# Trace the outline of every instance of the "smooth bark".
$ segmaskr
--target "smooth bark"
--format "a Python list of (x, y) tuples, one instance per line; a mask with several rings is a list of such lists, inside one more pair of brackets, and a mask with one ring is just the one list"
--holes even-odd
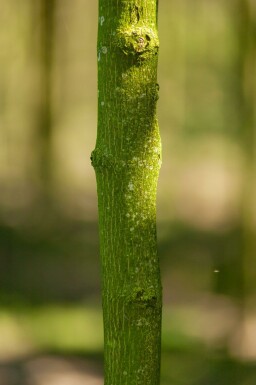
[(40, 93), (40, 106), (37, 114), (38, 124), (38, 141), (37, 145), (38, 151), (38, 169), (44, 191), (46, 192), (50, 187), (52, 180), (52, 129), (53, 123), (52, 98), (53, 78), (52, 80), (53, 62), (54, 55), (55, 23), (56, 0), (40, 0), (39, 3), (40, 8), (39, 23), (40, 28), (39, 29), (39, 60), (40, 64), (39, 71)]

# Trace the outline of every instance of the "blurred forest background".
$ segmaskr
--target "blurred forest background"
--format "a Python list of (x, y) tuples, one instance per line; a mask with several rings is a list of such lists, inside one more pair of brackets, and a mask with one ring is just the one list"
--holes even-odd
[[(102, 385), (103, 348), (96, 189), (94, 172), (90, 164), (90, 154), (95, 145), (97, 113), (96, 45), (98, 17), (96, 1), (80, 0), (0, 0), (0, 315), (0, 385)], [(160, 54), (159, 69), (160, 97), (158, 108), (163, 148), (163, 163), (159, 182), (158, 205), (158, 238), (164, 293), (163, 330), (162, 385), (254, 385), (256, 381), (256, 292), (255, 175), (256, 29), (256, 2), (247, 0), (160, 0), (159, 15)]]

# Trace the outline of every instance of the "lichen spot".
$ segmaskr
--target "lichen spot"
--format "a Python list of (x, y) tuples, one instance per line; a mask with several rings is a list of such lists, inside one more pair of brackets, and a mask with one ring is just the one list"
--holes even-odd
[(137, 323), (138, 328), (139, 327), (142, 326), (142, 320), (139, 319)]
[(131, 192), (132, 191), (134, 190), (134, 186), (131, 181), (128, 186), (128, 188)]
[(102, 26), (105, 20), (104, 16), (101, 16), (100, 19), (100, 25)]
[(101, 50), (103, 54), (107, 54), (107, 50), (108, 51), (106, 46), (103, 46)]
[(104, 104), (104, 101), (101, 101), (101, 106), (104, 106), (105, 102)]
[(126, 376), (128, 374), (127, 371), (123, 371), (123, 375)]

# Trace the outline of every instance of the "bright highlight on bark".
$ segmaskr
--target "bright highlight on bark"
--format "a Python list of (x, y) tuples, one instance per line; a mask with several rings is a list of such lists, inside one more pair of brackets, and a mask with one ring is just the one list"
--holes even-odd
[(98, 128), (96, 146), (91, 158), (96, 174), (98, 198), (103, 300), (105, 385), (158, 385), (160, 372), (161, 315), (162, 301), (160, 275), (156, 241), (156, 193), (159, 170), (161, 163), (161, 147), (159, 131), (156, 115), (156, 103), (158, 98), (157, 65), (159, 44), (157, 30), (157, 0), (99, 0), (98, 51)]

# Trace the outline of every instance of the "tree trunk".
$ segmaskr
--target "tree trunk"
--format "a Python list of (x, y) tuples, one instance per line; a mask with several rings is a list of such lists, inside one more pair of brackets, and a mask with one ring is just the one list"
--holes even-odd
[(255, 260), (256, 246), (255, 217), (255, 203), (256, 143), (255, 119), (256, 85), (256, 73), (255, 69), (256, 59), (256, 23), (253, 6), (253, 1), (247, 0), (237, 0), (233, 19), (235, 30), (237, 34), (237, 55), (235, 64), (237, 83), (236, 88), (233, 92), (234, 101), (237, 102), (235, 106), (239, 112), (239, 142), (243, 151), (243, 163), (242, 186), (240, 219), (241, 227), (241, 247), (233, 264), (231, 270), (233, 274), (228, 285), (231, 286), (233, 297), (239, 306), (239, 311), (235, 329), (230, 329), (231, 342), (235, 342), (235, 353), (241, 358), (250, 358), (250, 352), (246, 348), (248, 341), (248, 318), (252, 309), (256, 292), (255, 277), (256, 265)]
[(98, 128), (96, 146), (91, 158), (96, 173), (98, 198), (103, 300), (105, 385), (159, 385), (160, 363), (161, 313), (162, 301), (160, 275), (156, 241), (156, 190), (161, 158), (161, 145), (156, 113), (156, 102), (158, 98), (157, 69), (158, 52), (157, 19), (157, 1), (145, 0), (127, 1), (115, 0), (99, 0), (98, 57)]
[(254, 257), (256, 248), (255, 237), (255, 214), (254, 210), (255, 192), (256, 152), (255, 111), (256, 94), (255, 90), (256, 82), (256, 73), (255, 69), (256, 59), (256, 24), (251, 0), (237, 0), (236, 7), (232, 6), (234, 9), (234, 27), (236, 32), (237, 52), (236, 63), (235, 61), (236, 88), (232, 90), (235, 103), (235, 107), (238, 111), (239, 137), (238, 137), (243, 153), (243, 162), (242, 187), (240, 221), (241, 219), (242, 243), (240, 252), (233, 264), (231, 269), (234, 273), (230, 283), (233, 287), (232, 293), (240, 302), (242, 308), (244, 308), (248, 297), (255, 291), (255, 274)]
[(40, 29), (40, 38), (39, 42), (40, 50), (39, 54), (40, 64), (39, 72), (40, 82), (40, 105), (38, 113), (38, 125), (39, 123), (38, 132), (38, 166), (43, 190), (47, 193), (52, 181), (52, 84), (52, 78), (55, 31), (55, 20), (56, 0), (40, 0), (39, 4), (40, 6), (40, 17), (39, 21)]
[(256, 72), (255, 68), (256, 62), (256, 22), (254, 13), (253, 2), (248, 0), (240, 0), (240, 7), (239, 11), (240, 17), (240, 53), (239, 57), (240, 61), (241, 95), (241, 131), (245, 162), (244, 166), (243, 181), (242, 208), (242, 220), (243, 242), (244, 242), (242, 272), (244, 276), (243, 283), (243, 298), (244, 302), (252, 296), (256, 294), (255, 277), (256, 266), (255, 261), (256, 244), (255, 219), (255, 191), (256, 155), (256, 138), (255, 123), (256, 82)]

